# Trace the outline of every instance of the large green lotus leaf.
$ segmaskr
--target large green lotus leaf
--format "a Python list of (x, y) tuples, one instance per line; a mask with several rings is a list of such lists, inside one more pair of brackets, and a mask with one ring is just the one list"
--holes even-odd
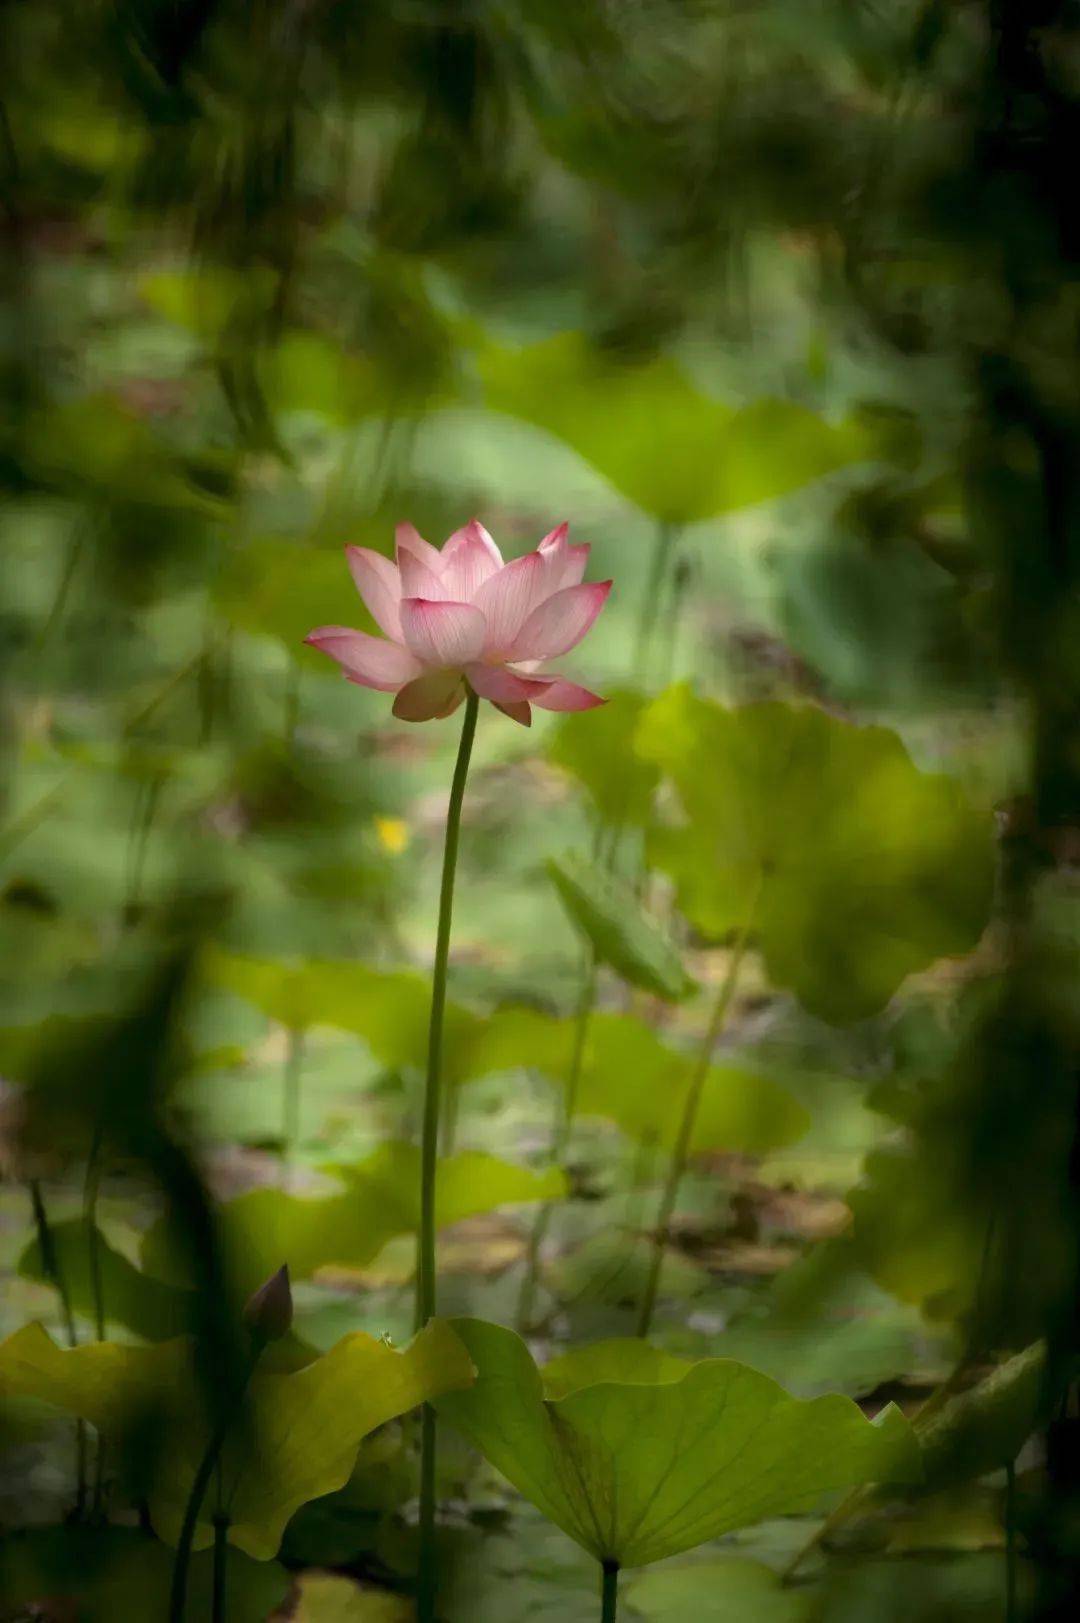
[[(181, 1290), (135, 1268), (123, 1254), (111, 1246), (99, 1230), (96, 1240), (99, 1275), (107, 1322), (120, 1324), (146, 1340), (161, 1341), (183, 1334), (191, 1329), (194, 1302), (189, 1292)], [(91, 1266), (90, 1239), (85, 1221), (75, 1218), (52, 1224), (52, 1236), (58, 1264), (73, 1310), (86, 1317), (93, 1316), (95, 1304)], [(38, 1239), (33, 1239), (18, 1258), (17, 1271), (24, 1279), (47, 1280)]]
[[(694, 1056), (674, 1049), (660, 1039), (653, 1027), (632, 1015), (593, 1014), (589, 1025), (577, 1096), (578, 1113), (613, 1120), (629, 1137), (671, 1148), (677, 1131), (685, 1089), (689, 1086), (695, 1063)], [(716, 1064), (707, 1075), (692, 1142), (693, 1151), (721, 1149), (753, 1154), (797, 1140), (808, 1128), (810, 1115), (789, 1091), (762, 1072)], [(472, 1076), (520, 1067), (541, 1071), (559, 1085), (566, 1084), (574, 1042), (574, 1021), (553, 1018), (535, 1011), (509, 1007), (495, 1013), (470, 1055)]]
[(641, 694), (626, 690), (607, 693), (607, 703), (599, 710), (564, 715), (549, 735), (547, 749), (549, 759), (577, 779), (588, 792), (601, 819), (611, 827), (642, 826), (648, 822), (659, 777), (658, 767), (635, 753), (633, 745), (642, 712), (648, 703)]
[(548, 870), (569, 915), (590, 942), (598, 960), (609, 965), (629, 983), (669, 1001), (680, 1001), (696, 989), (674, 944), (645, 912), (630, 886), (616, 876), (577, 856), (548, 860)]
[(730, 710), (695, 697), (684, 684), (662, 694), (642, 719), (636, 747), (672, 777), (688, 818), (687, 825), (656, 830), (649, 849), (653, 861), (674, 876), (682, 908), (703, 933), (716, 938), (751, 921), (773, 982), (793, 989), (811, 1012), (840, 1023), (870, 1015), (883, 1007), (906, 976), (943, 956), (963, 954), (975, 945), (988, 917), (993, 881), (992, 823), (989, 816), (972, 808), (955, 781), (917, 769), (897, 734), (881, 727), (852, 725), (813, 707), (764, 702)]
[(687, 1364), (681, 1375), (637, 1342), (609, 1345), (600, 1352), (560, 1358), (554, 1375), (562, 1397), (546, 1398), (543, 1380), (524, 1343), (510, 1331), (476, 1320), (453, 1321), (479, 1373), (474, 1387), (438, 1399), (438, 1411), (466, 1434), (525, 1497), (594, 1556), (629, 1568), (648, 1564), (769, 1516), (806, 1510), (828, 1491), (873, 1481), (918, 1482), (922, 1470), (912, 1429), (893, 1405), (870, 1423), (850, 1399), (833, 1395), (805, 1402), (791, 1397), (767, 1376), (726, 1359)]
[[(472, 1379), (472, 1366), (462, 1342), (445, 1322), (433, 1321), (401, 1352), (359, 1331), (347, 1335), (326, 1353), (296, 1371), (257, 1370), (248, 1387), (243, 1426), (227, 1440), (222, 1458), (222, 1481), (235, 1485), (227, 1499), (231, 1541), (248, 1554), (265, 1561), (276, 1555), (287, 1520), (302, 1504), (340, 1489), (350, 1477), (361, 1440), (381, 1424)], [(121, 1437), (141, 1418), (153, 1413), (161, 1444), (149, 1497), (154, 1528), (167, 1543), (177, 1539), (191, 1485), (208, 1440), (187, 1339), (140, 1348), (94, 1343), (61, 1351), (40, 1326), (32, 1323), (0, 1346), (0, 1391), (47, 1401), (89, 1421), (107, 1437)], [(208, 1503), (196, 1535), (197, 1547), (211, 1543), (213, 1505)]]
[[(298, 1029), (323, 1024), (352, 1032), (364, 1039), (377, 1059), (389, 1067), (425, 1066), (431, 993), (430, 979), (412, 971), (381, 971), (355, 961), (310, 961), (300, 965), (230, 954), (215, 948), (203, 957), (204, 972), (209, 983), (245, 998), (279, 1023)], [(451, 1002), (445, 1010), (444, 1045), (445, 1076), (452, 1081), (463, 1066), (482, 1025), (477, 1016)]]
[[(167, 1617), (174, 1554), (162, 1544), (132, 1527), (70, 1525), (7, 1533), (0, 1554), (0, 1589), (6, 1617), (77, 1618), (79, 1623), (146, 1623)], [(263, 1623), (283, 1603), (290, 1586), (289, 1574), (277, 1563), (256, 1562), (236, 1549), (228, 1553), (226, 1572), (229, 1623)], [(212, 1558), (208, 1550), (193, 1557), (189, 1574), (188, 1617), (206, 1619), (212, 1615)], [(52, 1602), (55, 1609), (30, 1611), (33, 1604)], [(78, 1606), (77, 1612), (58, 1609), (66, 1601)]]
[(738, 410), (699, 391), (674, 359), (664, 356), (628, 366), (601, 355), (580, 332), (568, 332), (517, 351), (489, 344), (479, 352), (478, 366), (489, 408), (528, 420), (565, 441), (637, 506), (667, 522), (688, 523), (782, 495), (847, 464), (874, 456), (877, 448), (863, 426), (850, 422), (833, 426), (805, 407), (779, 400), (763, 400)]
[[(254, 1190), (220, 1206), (221, 1239), (232, 1274), (243, 1288), (251, 1288), (286, 1262), (294, 1278), (306, 1278), (325, 1265), (361, 1267), (370, 1262), (391, 1238), (418, 1231), (420, 1218), (420, 1150), (412, 1144), (396, 1142), (380, 1146), (371, 1156), (355, 1166), (334, 1169), (343, 1189), (327, 1195), (308, 1197), (268, 1188)], [(557, 1200), (565, 1193), (565, 1176), (554, 1166), (539, 1173), (480, 1152), (462, 1152), (439, 1162), (435, 1216), (440, 1228), (509, 1204)], [(142, 1254), (145, 1267), (158, 1277), (179, 1282), (179, 1250), (171, 1245), (168, 1225), (160, 1220), (146, 1234)]]

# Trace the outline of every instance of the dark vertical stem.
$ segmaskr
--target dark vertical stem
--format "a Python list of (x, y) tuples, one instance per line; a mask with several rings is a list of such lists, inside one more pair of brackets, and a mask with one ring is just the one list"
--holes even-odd
[(682, 1115), (660, 1204), (648, 1277), (639, 1312), (637, 1335), (644, 1338), (649, 1332), (657, 1298), (665, 1251), (669, 1239), (670, 1227), (689, 1153), (701, 1098), (710, 1067), (715, 1046), (725, 1023), (744, 955), (756, 905), (756, 896), (733, 948), (727, 972), (719, 990), (712, 1014), (685, 1097)]
[[(43, 1271), (57, 1293), (67, 1342), (72, 1349), (78, 1344), (74, 1317), (69, 1293), (60, 1263), (39, 1180), (30, 1178), (28, 1185)], [(80, 1519), (85, 1513), (87, 1491), (87, 1429), (85, 1420), (77, 1419), (76, 1424), (76, 1498), (73, 1512)]]
[(28, 1185), (43, 1270), (46, 1276), (55, 1289), (59, 1300), (64, 1327), (69, 1346), (74, 1347), (78, 1344), (70, 1298), (61, 1267), (39, 1180), (31, 1179)]
[(617, 1612), (618, 1580), (619, 1565), (612, 1561), (603, 1561), (602, 1566), (601, 1593), (602, 1602), (601, 1623), (615, 1623)]
[[(433, 979), (421, 1146), (421, 1210), (418, 1240), (415, 1322), (419, 1330), (436, 1312), (436, 1182), (440, 1116), (443, 1031), (455, 879), (462, 808), (478, 713), (479, 698), (469, 691), (453, 777), (447, 816)], [(434, 1623), (436, 1595), (435, 1522), (435, 1470), (436, 1430), (434, 1410), (424, 1405), (421, 1427), (418, 1599), (418, 1623)]]
[[(565, 1163), (575, 1117), (588, 1032), (595, 1001), (597, 967), (595, 954), (591, 948), (587, 950), (585, 970), (574, 1024), (573, 1043), (562, 1107), (557, 1116), (552, 1138), (550, 1157), (553, 1165), (561, 1167)], [(548, 1201), (539, 1209), (531, 1233), (518, 1312), (518, 1322), (520, 1330), (527, 1332), (531, 1323), (542, 1247), (548, 1231), (554, 1205)]]
[(227, 1561), (228, 1551), (227, 1534), (230, 1523), (227, 1515), (220, 1512), (213, 1517), (214, 1535), (213, 1552), (212, 1601), (212, 1623), (225, 1623), (227, 1590)]

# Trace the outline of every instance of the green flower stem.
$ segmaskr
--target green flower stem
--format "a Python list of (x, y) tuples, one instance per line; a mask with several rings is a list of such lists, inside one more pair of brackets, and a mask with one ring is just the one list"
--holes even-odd
[[(69, 1347), (77, 1347), (78, 1339), (70, 1297), (61, 1266), (39, 1179), (29, 1179), (28, 1186), (43, 1271), (57, 1293), (66, 1337)], [(84, 1419), (77, 1419), (76, 1424), (76, 1494), (74, 1513), (80, 1519), (85, 1511), (87, 1492), (87, 1428)]]
[[(552, 1164), (561, 1167), (565, 1162), (575, 1118), (589, 1027), (595, 1004), (597, 969), (595, 954), (590, 947), (587, 951), (582, 987), (575, 1016), (573, 1043), (562, 1108), (557, 1115), (553, 1133), (550, 1154)], [(526, 1334), (531, 1325), (541, 1252), (553, 1211), (553, 1203), (547, 1201), (539, 1210), (531, 1233), (518, 1312), (518, 1326)]]
[(227, 1581), (227, 1558), (228, 1552), (227, 1535), (230, 1522), (226, 1514), (219, 1512), (213, 1518), (214, 1531), (212, 1593), (212, 1616), (211, 1623), (225, 1623), (226, 1613)]
[[(168, 1623), (185, 1623), (187, 1590), (192, 1546), (200, 1510), (231, 1425), (266, 1343), (262, 1336), (253, 1336), (248, 1362), (233, 1401), (222, 1405), (221, 1415), (209, 1439), (193, 1480), (186, 1505), (174, 1559), (168, 1617)], [(215, 1516), (215, 1583), (217, 1565), (216, 1548), (220, 1516)]]
[[(455, 877), (463, 800), (478, 715), (479, 698), (470, 691), (466, 697), (464, 717), (447, 816), (434, 967), (422, 1133), (421, 1164), (421, 1209), (417, 1256), (415, 1323), (419, 1331), (436, 1312), (436, 1175), (440, 1116), (443, 1031)], [(434, 1538), (435, 1526), (435, 1465), (436, 1435), (434, 1410), (424, 1406), (421, 1433), (418, 1600), (418, 1623), (433, 1623), (436, 1586)]]
[(602, 1573), (601, 1590), (602, 1600), (601, 1623), (615, 1623), (617, 1612), (618, 1580), (619, 1568), (617, 1562), (605, 1561), (602, 1565)]
[(685, 1171), (701, 1099), (716, 1044), (725, 1024), (745, 952), (755, 908), (753, 904), (734, 945), (726, 974), (719, 990), (712, 1014), (687, 1091), (675, 1144), (661, 1198), (648, 1276), (639, 1311), (637, 1334), (644, 1339), (649, 1333), (656, 1304), (665, 1252), (681, 1181)]

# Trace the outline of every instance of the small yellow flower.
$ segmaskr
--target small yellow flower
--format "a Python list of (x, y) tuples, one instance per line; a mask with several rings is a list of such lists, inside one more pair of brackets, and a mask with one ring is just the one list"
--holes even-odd
[(407, 848), (410, 838), (408, 824), (401, 818), (380, 816), (375, 818), (375, 828), (380, 845), (387, 851), (394, 855), (401, 854)]

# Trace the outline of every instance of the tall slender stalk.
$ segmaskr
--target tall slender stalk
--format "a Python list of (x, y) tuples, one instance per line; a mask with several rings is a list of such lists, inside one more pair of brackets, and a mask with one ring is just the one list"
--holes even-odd
[[(553, 1166), (562, 1167), (568, 1151), (576, 1110), (589, 1026), (594, 1007), (597, 969), (595, 952), (590, 947), (586, 953), (585, 969), (574, 1024), (573, 1042), (562, 1108), (557, 1115), (552, 1136), (550, 1158)], [(553, 1203), (547, 1202), (539, 1209), (531, 1233), (518, 1311), (518, 1326), (524, 1334), (531, 1325), (541, 1252), (553, 1211)]]
[(701, 1099), (716, 1044), (725, 1024), (745, 952), (756, 906), (756, 894), (735, 943), (726, 974), (720, 988), (687, 1091), (675, 1144), (661, 1198), (648, 1276), (639, 1311), (637, 1334), (644, 1339), (649, 1333), (657, 1298), (666, 1247), (669, 1241), (671, 1220), (676, 1206), (680, 1184), (685, 1171)]
[(617, 1562), (605, 1561), (602, 1565), (601, 1594), (602, 1602), (601, 1623), (615, 1623), (617, 1612), (618, 1580), (619, 1568)]
[[(27, 1181), (43, 1271), (57, 1293), (66, 1337), (69, 1347), (76, 1348), (78, 1341), (73, 1310), (39, 1180), (33, 1177)], [(80, 1519), (85, 1511), (87, 1492), (87, 1429), (85, 1420), (77, 1419), (76, 1424), (76, 1498), (73, 1514)]]
[[(418, 1239), (415, 1314), (416, 1329), (421, 1329), (436, 1312), (436, 1177), (441, 1097), (443, 1032), (455, 877), (463, 800), (477, 719), (479, 699), (470, 691), (467, 700), (447, 815), (433, 979), (421, 1146), (421, 1213)], [(421, 1428), (418, 1600), (418, 1623), (434, 1623), (436, 1583), (435, 1556), (435, 1474), (436, 1432), (434, 1411), (424, 1406)]]

